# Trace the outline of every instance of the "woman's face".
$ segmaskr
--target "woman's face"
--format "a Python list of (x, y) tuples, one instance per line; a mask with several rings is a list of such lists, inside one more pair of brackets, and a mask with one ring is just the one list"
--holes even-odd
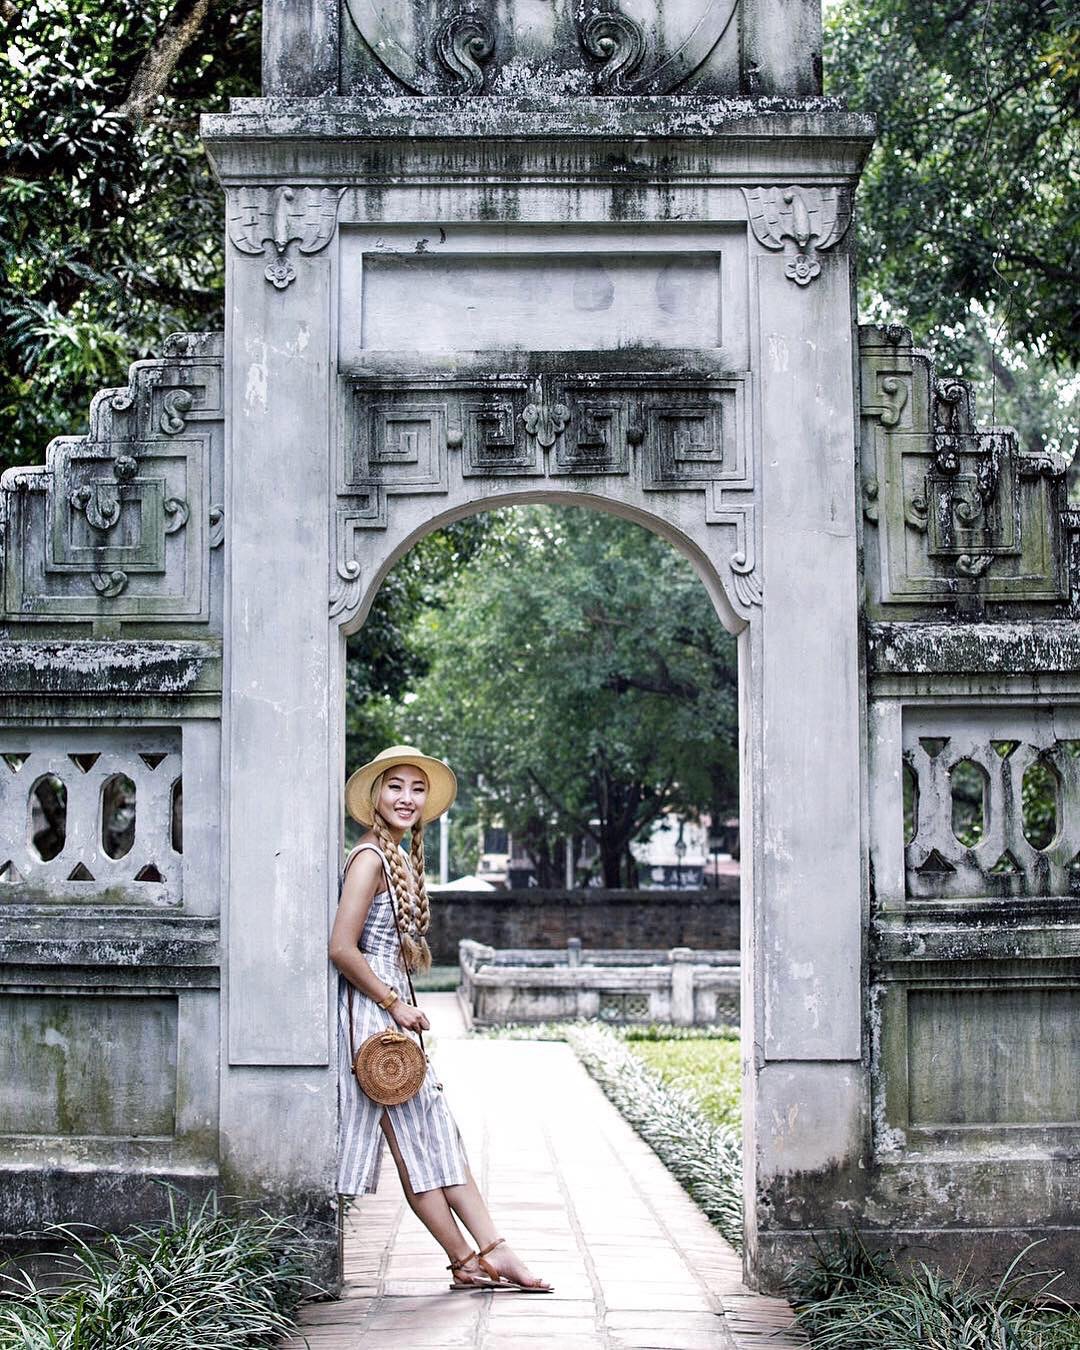
[(408, 831), (421, 818), (428, 791), (428, 781), (423, 771), (415, 766), (404, 764), (394, 766), (384, 773), (377, 804), (380, 814), (392, 826)]

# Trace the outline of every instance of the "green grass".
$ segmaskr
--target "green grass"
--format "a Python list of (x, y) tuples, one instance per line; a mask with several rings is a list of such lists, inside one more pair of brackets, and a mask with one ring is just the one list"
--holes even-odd
[(631, 1033), (623, 1033), (629, 1049), (646, 1064), (659, 1073), (665, 1084), (682, 1089), (694, 1098), (706, 1118), (715, 1125), (741, 1132), (741, 1077), (740, 1044), (737, 1035), (672, 1039), (664, 1038), (640, 1038)]
[(214, 1194), (199, 1206), (178, 1214), (173, 1192), (169, 1194), (169, 1221), (116, 1236), (80, 1225), (51, 1225), (39, 1236), (67, 1248), (60, 1277), (43, 1286), (24, 1273), (5, 1272), (6, 1281), (0, 1288), (0, 1350), (243, 1350), (274, 1346), (295, 1327), (294, 1312), (302, 1297), (321, 1292), (301, 1274), (306, 1238), (291, 1222), (264, 1214), (241, 1218), (219, 1213)]

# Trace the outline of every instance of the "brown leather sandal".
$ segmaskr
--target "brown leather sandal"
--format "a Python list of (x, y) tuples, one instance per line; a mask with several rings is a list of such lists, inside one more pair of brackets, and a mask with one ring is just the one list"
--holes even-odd
[(508, 1291), (530, 1293), (550, 1293), (554, 1291), (552, 1286), (541, 1280), (537, 1280), (532, 1283), (523, 1283), (501, 1274), (488, 1262), (483, 1258), (499, 1245), (505, 1242), (505, 1238), (499, 1237), (476, 1253), (479, 1264), (484, 1271), (498, 1282), (494, 1287)]
[[(456, 1276), (449, 1286), (451, 1291), (467, 1291), (496, 1288), (499, 1284), (498, 1278), (491, 1278), (482, 1276), (463, 1280), (457, 1275), (458, 1271), (479, 1254), (471, 1251), (467, 1256), (449, 1264), (447, 1268)], [(488, 1264), (480, 1260), (481, 1268), (486, 1268)]]

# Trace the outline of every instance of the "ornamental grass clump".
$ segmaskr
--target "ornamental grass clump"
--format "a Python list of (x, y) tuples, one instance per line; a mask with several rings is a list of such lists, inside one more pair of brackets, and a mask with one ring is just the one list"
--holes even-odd
[(292, 1222), (264, 1214), (241, 1218), (218, 1212), (216, 1195), (179, 1215), (170, 1192), (168, 1222), (140, 1227), (122, 1236), (94, 1231), (92, 1241), (85, 1226), (51, 1225), (40, 1235), (65, 1245), (62, 1275), (45, 1289), (28, 1275), (8, 1276), (0, 1295), (0, 1350), (241, 1350), (273, 1346), (296, 1326), (293, 1315), (302, 1297), (321, 1292), (301, 1273), (306, 1237)]
[(1043, 1271), (1016, 1274), (1030, 1247), (1019, 1254), (995, 1289), (980, 1288), (964, 1276), (950, 1278), (922, 1263), (902, 1271), (887, 1254), (869, 1252), (856, 1235), (838, 1237), (829, 1246), (819, 1246), (814, 1263), (797, 1270), (793, 1282), (797, 1321), (816, 1350), (841, 1347), (845, 1350), (1075, 1350), (1080, 1344), (1080, 1314), (1054, 1297), (1051, 1288), (1059, 1273)]
[(736, 1131), (709, 1121), (689, 1092), (665, 1082), (660, 1074), (640, 1060), (615, 1033), (601, 1025), (567, 1025), (563, 1033), (576, 1054), (623, 1116), (658, 1155), (725, 1238), (738, 1250), (742, 1244), (742, 1169), (741, 1142)]

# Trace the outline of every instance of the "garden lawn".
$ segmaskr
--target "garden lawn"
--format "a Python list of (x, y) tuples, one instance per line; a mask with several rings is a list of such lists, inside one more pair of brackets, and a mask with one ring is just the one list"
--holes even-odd
[(720, 1033), (715, 1036), (671, 1039), (652, 1035), (642, 1039), (632, 1031), (624, 1033), (627, 1046), (634, 1054), (659, 1073), (666, 1084), (683, 1089), (695, 1099), (703, 1113), (714, 1124), (741, 1132), (741, 1068), (740, 1045), (737, 1033)]

